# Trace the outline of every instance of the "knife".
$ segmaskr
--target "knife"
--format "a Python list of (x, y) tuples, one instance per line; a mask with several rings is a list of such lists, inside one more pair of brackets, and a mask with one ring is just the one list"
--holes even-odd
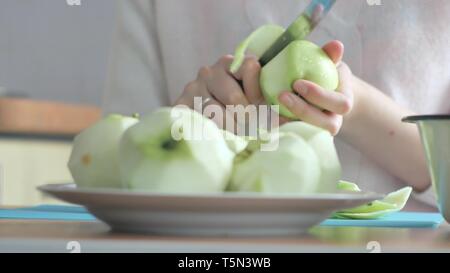
[(305, 10), (303, 12), (286, 30), (274, 43), (261, 57), (259, 60), (261, 66), (264, 66), (293, 41), (296, 40), (303, 39), (309, 35), (317, 24), (324, 18), (334, 4), (336, 0), (312, 0)]

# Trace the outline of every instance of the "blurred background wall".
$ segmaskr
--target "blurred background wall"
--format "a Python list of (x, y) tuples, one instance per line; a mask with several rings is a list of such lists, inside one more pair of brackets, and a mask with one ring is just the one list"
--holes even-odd
[(81, 0), (81, 6), (69, 6), (66, 0), (0, 0), (0, 205), (11, 205), (16, 206), (55, 202), (55, 200), (40, 193), (35, 187), (43, 184), (52, 183), (71, 182), (72, 178), (66, 165), (71, 151), (73, 136), (99, 118), (101, 101), (115, 16), (115, 0)]
[(100, 105), (107, 62), (107, 57), (114, 24), (115, 10), (115, 0), (81, 0), (81, 6), (69, 6), (65, 0), (0, 0), (0, 87), (5, 87), (12, 90), (17, 95), (24, 95), (37, 99), (55, 100), (64, 102)]

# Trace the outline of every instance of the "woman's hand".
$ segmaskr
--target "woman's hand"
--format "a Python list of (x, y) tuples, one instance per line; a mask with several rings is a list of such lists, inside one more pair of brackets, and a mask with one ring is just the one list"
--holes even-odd
[[(194, 105), (194, 97), (201, 97), (201, 108), (205, 109), (205, 107), (212, 105), (219, 106), (225, 114), (221, 117), (210, 116), (216, 123), (220, 123), (225, 128), (225, 123), (236, 122), (236, 114), (226, 111), (226, 106), (232, 106), (241, 105), (245, 107), (251, 104), (258, 105), (264, 101), (259, 84), (259, 75), (261, 67), (258, 61), (255, 57), (248, 56), (239, 70), (233, 74), (229, 72), (229, 68), (233, 59), (232, 55), (227, 55), (220, 58), (214, 65), (202, 67), (198, 72), (197, 78), (186, 85), (182, 94), (176, 101), (176, 105), (185, 105), (196, 110), (198, 106)], [(245, 121), (238, 121), (237, 123), (245, 123)], [(233, 123), (231, 128), (235, 128)]]
[(303, 80), (296, 81), (293, 85), (293, 89), (295, 93), (289, 92), (283, 92), (279, 97), (280, 102), (288, 108), (298, 119), (328, 130), (332, 135), (336, 135), (339, 131), (342, 125), (343, 120), (343, 116), (349, 113), (353, 106), (352, 77), (351, 71), (347, 65), (341, 61), (344, 51), (344, 47), (342, 43), (338, 41), (332, 41), (323, 47), (324, 50), (337, 66), (339, 75), (339, 86), (337, 91), (325, 90), (316, 84)]
[[(233, 74), (229, 72), (230, 65), (233, 60), (233, 56), (229, 55), (225, 55), (218, 60), (213, 66), (206, 66), (201, 68), (198, 72), (197, 78), (186, 85), (182, 94), (175, 103), (193, 107), (194, 97), (201, 97), (204, 99), (209, 98), (208, 104), (215, 104), (223, 107), (229, 105), (241, 105), (246, 106), (250, 104), (258, 104), (262, 99), (259, 83), (259, 77), (260, 65), (255, 57), (246, 57), (245, 61), (237, 73)], [(242, 87), (239, 83), (238, 80), (242, 82)]]
[[(259, 78), (261, 66), (255, 57), (248, 56), (239, 70), (233, 74), (229, 72), (230, 65), (233, 60), (233, 56), (227, 55), (220, 58), (214, 65), (202, 67), (198, 72), (197, 78), (186, 85), (182, 94), (176, 101), (176, 105), (182, 104), (197, 110), (194, 101), (194, 97), (201, 97), (201, 109), (211, 105), (215, 105), (221, 108), (224, 114), (220, 117), (210, 116), (215, 122), (224, 126), (228, 122), (236, 122), (236, 115), (225, 110), (227, 106), (241, 105), (245, 107), (251, 104), (258, 106), (265, 104), (259, 83)], [(351, 72), (347, 65), (341, 62), (343, 54), (343, 45), (336, 40), (325, 45), (323, 49), (338, 66), (340, 82), (337, 92), (326, 90), (311, 82), (299, 80), (294, 83), (293, 88), (296, 94), (289, 92), (283, 92), (280, 96), (280, 101), (301, 120), (325, 129), (334, 135), (338, 133), (342, 125), (342, 116), (350, 112), (353, 104), (353, 97), (351, 89)], [(279, 124), (287, 123), (289, 119), (279, 116)], [(249, 121), (237, 121), (237, 124), (244, 124)], [(236, 128), (234, 124), (227, 128)]]

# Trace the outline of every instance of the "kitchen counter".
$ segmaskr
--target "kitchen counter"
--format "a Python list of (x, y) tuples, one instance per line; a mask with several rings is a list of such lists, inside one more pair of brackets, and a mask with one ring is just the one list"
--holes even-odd
[(49, 136), (59, 136), (72, 137), (98, 120), (101, 115), (100, 108), (88, 105), (75, 105), (51, 101), (41, 101), (23, 98), (12, 98), (0, 97), (0, 133), (8, 135)]
[(439, 228), (433, 229), (376, 228), (326, 227), (314, 228), (306, 235), (294, 237), (242, 237), (238, 238), (218, 237), (172, 237), (152, 235), (114, 233), (104, 224), (100, 222), (80, 222), (29, 220), (0, 220), (0, 252), (70, 252), (79, 245), (80, 252), (223, 252), (370, 252), (379, 250), (383, 252), (450, 252), (450, 225), (444, 223)]

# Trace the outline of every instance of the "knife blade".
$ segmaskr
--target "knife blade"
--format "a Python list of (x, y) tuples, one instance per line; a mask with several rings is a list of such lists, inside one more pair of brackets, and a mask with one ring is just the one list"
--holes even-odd
[(271, 60), (294, 40), (303, 39), (309, 35), (317, 24), (324, 18), (334, 4), (336, 0), (312, 0), (306, 8), (297, 18), (275, 42), (261, 57), (259, 61), (262, 67), (271, 61)]

